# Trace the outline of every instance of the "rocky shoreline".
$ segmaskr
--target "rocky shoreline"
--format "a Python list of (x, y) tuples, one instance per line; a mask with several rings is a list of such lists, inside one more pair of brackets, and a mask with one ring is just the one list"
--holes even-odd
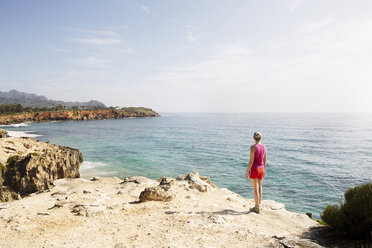
[(262, 211), (258, 214), (248, 211), (254, 204), (253, 199), (247, 199), (225, 188), (219, 188), (206, 177), (200, 176), (196, 171), (175, 177), (165, 177), (155, 180), (139, 176), (121, 179), (117, 178), (104, 178), (94, 177), (89, 180), (79, 178), (79, 167), (82, 160), (81, 153), (76, 149), (54, 145), (27, 138), (1, 138), (0, 143), (1, 181), (2, 185), (1, 200), (6, 202), (0, 203), (0, 247), (111, 247), (115, 248), (130, 247), (322, 247), (309, 239), (309, 229), (319, 227), (318, 223), (304, 214), (294, 213), (286, 210), (284, 205), (270, 200), (262, 201)]
[(126, 109), (121, 109), (87, 110), (65, 110), (49, 112), (25, 113), (6, 115), (0, 115), (0, 125), (6, 125), (27, 122), (43, 122), (47, 121), (70, 120), (91, 120), (112, 119), (116, 119), (132, 117), (155, 117), (160, 115), (151, 109), (143, 108), (128, 108)]

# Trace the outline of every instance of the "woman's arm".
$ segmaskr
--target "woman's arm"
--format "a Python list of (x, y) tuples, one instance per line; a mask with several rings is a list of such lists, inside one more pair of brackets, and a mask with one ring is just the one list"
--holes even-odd
[(251, 146), (250, 151), (250, 158), (247, 170), (245, 176), (246, 179), (248, 179), (248, 176), (252, 167), (254, 159), (254, 157), (255, 147), (253, 146)]
[(264, 160), (264, 169), (266, 169), (267, 153), (267, 148), (266, 150)]

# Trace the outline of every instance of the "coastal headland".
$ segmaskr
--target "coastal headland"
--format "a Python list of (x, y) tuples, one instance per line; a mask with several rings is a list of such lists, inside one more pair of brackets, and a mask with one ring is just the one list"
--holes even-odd
[(6, 125), (27, 122), (43, 122), (47, 121), (70, 120), (89, 120), (112, 119), (116, 119), (132, 117), (155, 117), (160, 115), (151, 109), (147, 108), (137, 107), (126, 107), (128, 108), (116, 109), (111, 109), (89, 110), (81, 110), (77, 109), (73, 110), (48, 111), (42, 112), (20, 113), (4, 115), (0, 115), (0, 125)]
[(165, 177), (155, 180), (139, 176), (121, 179), (116, 177), (107, 178), (95, 177), (88, 179), (79, 178), (79, 168), (83, 158), (78, 150), (37, 141), (29, 138), (0, 138), (1, 181), (0, 226), (0, 247), (177, 247), (321, 247), (308, 238), (309, 229), (319, 227), (318, 223), (304, 214), (287, 211), (283, 204), (270, 200), (263, 200), (262, 211), (258, 214), (248, 211), (254, 204), (253, 199), (247, 199), (225, 188), (219, 188), (210, 181), (208, 177), (201, 176), (196, 172), (186, 173), (175, 178)]

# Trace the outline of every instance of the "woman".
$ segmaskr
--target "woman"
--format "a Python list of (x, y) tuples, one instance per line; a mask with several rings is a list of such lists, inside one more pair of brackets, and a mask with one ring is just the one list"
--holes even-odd
[(255, 132), (253, 137), (256, 144), (250, 147), (250, 159), (247, 170), (245, 175), (246, 181), (248, 178), (248, 174), (251, 181), (253, 188), (254, 194), (255, 206), (249, 210), (253, 211), (251, 212), (259, 213), (259, 206), (261, 202), (262, 198), (262, 181), (265, 175), (266, 164), (267, 152), (265, 145), (260, 143), (262, 136), (260, 132)]

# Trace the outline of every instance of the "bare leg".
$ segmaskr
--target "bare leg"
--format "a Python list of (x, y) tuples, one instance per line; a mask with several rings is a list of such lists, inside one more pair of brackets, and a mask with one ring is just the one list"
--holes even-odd
[(255, 206), (255, 207), (259, 207), (259, 197), (258, 186), (257, 179), (250, 179), (252, 184), (254, 194)]
[(261, 204), (262, 198), (262, 183), (263, 179), (257, 179), (258, 187), (258, 200), (259, 204)]

